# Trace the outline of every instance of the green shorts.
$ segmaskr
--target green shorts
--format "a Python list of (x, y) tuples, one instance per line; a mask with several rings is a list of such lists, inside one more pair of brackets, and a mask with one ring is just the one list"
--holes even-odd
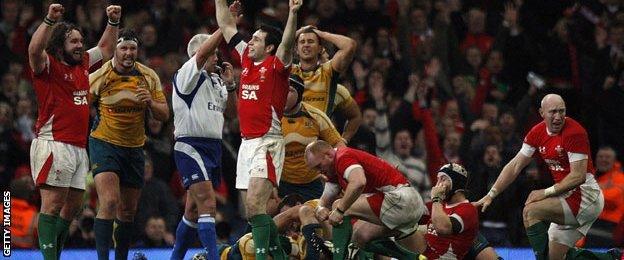
[(475, 238), (475, 239), (471, 248), (464, 258), (465, 260), (469, 260), (476, 259), (477, 256), (481, 251), (490, 246), (490, 245), (486, 238), (480, 233), (479, 232)]
[(124, 187), (135, 188), (142, 188), (144, 184), (143, 176), (145, 165), (145, 159), (142, 147), (125, 147), (112, 144), (96, 138), (89, 137), (89, 155), (92, 174), (95, 176), (100, 173), (105, 172), (112, 172), (116, 173), (120, 181), (120, 185)]
[(278, 188), (278, 195), (282, 198), (290, 194), (294, 194), (294, 193), (298, 194), (302, 196), (304, 201), (315, 199), (319, 199), (323, 192), (324, 185), (320, 178), (318, 178), (309, 183), (303, 184), (299, 184), (289, 183), (284, 181), (280, 181)]

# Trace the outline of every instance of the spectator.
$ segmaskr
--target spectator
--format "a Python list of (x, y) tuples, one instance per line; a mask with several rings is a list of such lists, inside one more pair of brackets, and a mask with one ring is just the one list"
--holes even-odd
[(375, 124), (375, 120), (377, 117), (377, 113), (374, 109), (370, 108), (365, 108), (362, 113), (363, 121), (357, 131), (348, 144), (348, 146), (365, 151), (372, 154), (376, 154), (376, 149)]
[[(481, 234), (485, 236), (487, 240), (492, 246), (503, 247), (507, 247), (511, 246), (508, 228), (508, 224), (511, 219), (511, 215), (513, 214), (513, 210), (506, 209), (509, 205), (513, 204), (515, 191), (511, 190), (506, 193), (501, 194), (501, 198), (491, 205), (493, 208), (481, 214), (480, 218), (481, 226), (480, 230)], [(482, 159), (473, 170), (467, 186), (470, 192), (469, 201), (475, 201), (484, 196), (494, 183), (502, 169), (503, 165), (500, 145), (491, 144), (486, 146), (482, 155)], [(514, 185), (510, 185), (510, 188), (517, 187)]]
[(153, 216), (148, 219), (144, 229), (143, 239), (136, 244), (136, 247), (145, 248), (170, 248), (173, 244), (173, 235), (168, 231), (166, 227), (165, 220), (161, 217), (157, 216)]
[(137, 213), (135, 217), (135, 225), (138, 227), (137, 230), (143, 230), (147, 224), (149, 218), (154, 216), (161, 217), (165, 222), (167, 230), (175, 230), (178, 223), (179, 215), (179, 206), (171, 191), (165, 182), (153, 176), (153, 168), (152, 159), (147, 155), (146, 155), (144, 176), (145, 184), (142, 190), (138, 205)]
[(30, 198), (35, 188), (32, 178), (29, 176), (24, 176), (13, 180), (10, 185), (11, 197), (11, 207), (12, 211), (11, 220), (11, 242), (13, 247), (18, 248), (34, 248), (37, 244), (36, 227), (38, 210), (36, 206), (31, 203)]
[(486, 18), (485, 12), (477, 8), (473, 8), (468, 11), (466, 24), (468, 30), (461, 44), (460, 48), (463, 50), (467, 50), (471, 46), (477, 46), (482, 53), (488, 53), (494, 41), (494, 38), (485, 32)]
[(21, 144), (22, 142), (20, 134), (14, 129), (13, 123), (14, 121), (13, 110), (10, 104), (4, 102), (0, 102), (0, 181), (0, 187), (4, 190), (8, 190), (8, 186), (13, 176), (15, 168), (23, 162), (25, 162), (28, 154)]
[(173, 141), (171, 138), (170, 128), (168, 128), (167, 124), (150, 117), (147, 121), (147, 139), (145, 144), (145, 148), (151, 159), (153, 166), (153, 176), (161, 180), (166, 183), (169, 183), (174, 169), (175, 171), (172, 153), (173, 149)]
[(605, 204), (604, 208), (598, 219), (594, 224), (591, 229), (586, 240), (586, 246), (591, 247), (609, 247), (615, 245), (611, 245), (612, 239), (611, 235), (613, 230), (624, 214), (624, 203), (621, 198), (624, 198), (624, 174), (621, 163), (616, 160), (616, 154), (613, 148), (605, 146), (599, 149), (596, 155), (596, 178), (603, 192)]
[(85, 207), (81, 213), (78, 219), (73, 220), (70, 226), (68, 242), (67, 247), (78, 248), (87, 248), (91, 249), (95, 247), (95, 232), (93, 228), (94, 226), (95, 211), (89, 207)]
[(397, 167), (397, 168), (408, 180), (411, 186), (417, 189), (424, 201), (426, 202), (430, 201), (431, 187), (431, 183), (426, 172), (426, 166), (422, 159), (414, 157), (412, 153), (414, 147), (412, 134), (409, 130), (405, 129), (398, 131), (394, 136), (392, 150), (380, 155), (381, 157), (392, 165)]

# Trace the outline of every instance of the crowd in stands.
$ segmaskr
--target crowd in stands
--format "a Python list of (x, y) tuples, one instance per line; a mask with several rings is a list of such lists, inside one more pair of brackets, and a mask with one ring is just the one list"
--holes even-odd
[[(463, 163), (471, 174), (468, 185), (470, 200), (477, 200), (485, 195), (504, 166), (520, 148), (529, 127), (540, 121), (539, 102), (545, 93), (559, 93), (567, 103), (567, 115), (581, 122), (588, 131), (597, 177), (605, 196), (604, 211), (586, 239), (586, 246), (621, 247), (624, 243), (624, 174), (621, 162), (624, 157), (624, 4), (617, 0), (544, 1), (526, 0), (488, 1), (468, 0), (305, 0), (299, 24), (316, 26), (322, 30), (345, 35), (357, 41), (358, 49), (350, 69), (340, 77), (340, 83), (348, 88), (362, 111), (363, 123), (348, 145), (374, 153), (409, 173), (410, 181), (427, 201), (438, 166), (445, 162)], [(37, 110), (27, 59), (27, 48), (31, 35), (43, 19), (50, 1), (3, 0), (0, 9), (0, 188), (11, 191), (15, 226), (24, 239), (13, 239), (18, 247), (36, 247), (35, 217), (40, 201), (30, 174), (29, 153)], [(186, 59), (186, 44), (197, 32), (213, 32), (216, 28), (214, 0), (130, 0), (123, 2), (123, 27), (135, 30), (140, 36), (140, 61), (156, 71), (170, 101), (173, 75)], [(171, 247), (174, 240), (173, 234), (184, 209), (184, 191), (173, 160), (173, 122), (164, 123), (154, 120), (147, 121), (146, 164), (145, 182), (135, 222), (138, 232), (134, 240), (137, 247)], [(553, 181), (543, 165), (533, 164), (480, 216), (481, 232), (494, 246), (528, 246), (522, 223), (522, 205), (531, 190), (550, 186)], [(216, 188), (218, 204), (217, 233), (221, 242), (236, 241), (246, 227), (238, 192), (234, 187), (236, 159), (240, 138), (237, 120), (226, 121), (221, 185)], [(105, 0), (73, 0), (64, 2), (66, 19), (79, 25), (83, 30), (86, 46), (94, 46), (106, 25)], [(242, 0), (244, 15), (238, 29), (247, 36), (260, 23), (274, 24), (282, 29), (288, 15), (288, 3), (284, 0)], [(97, 199), (93, 182), (90, 176), (84, 209), (72, 224), (67, 247), (95, 248), (93, 222)], [(333, 119), (339, 131), (346, 120), (337, 115)], [(220, 49), (223, 60), (231, 60), (225, 44)], [(326, 46), (330, 56), (334, 46)]]

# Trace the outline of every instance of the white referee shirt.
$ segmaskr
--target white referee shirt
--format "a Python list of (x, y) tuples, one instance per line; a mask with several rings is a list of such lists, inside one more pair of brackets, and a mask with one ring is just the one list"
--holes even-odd
[(176, 139), (182, 137), (200, 137), (218, 139), (222, 139), (222, 134), (224, 122), (224, 118), (223, 113), (226, 107), (227, 97), (228, 94), (224, 83), (217, 73), (209, 73), (204, 70), (199, 70), (195, 56), (193, 56), (178, 70), (173, 79), (174, 89), (172, 96), (172, 102), (174, 118), (174, 135)]

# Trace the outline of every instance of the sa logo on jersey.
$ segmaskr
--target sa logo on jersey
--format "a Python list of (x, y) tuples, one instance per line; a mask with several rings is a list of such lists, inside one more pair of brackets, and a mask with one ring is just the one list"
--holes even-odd
[(241, 99), (248, 100), (258, 100), (258, 98), (256, 92), (257, 91), (259, 90), (259, 85), (254, 85), (244, 84), (240, 87), (242, 88), (241, 93)]
[(79, 90), (73, 92), (73, 100), (75, 105), (86, 105), (88, 104), (87, 97), (87, 90)]

